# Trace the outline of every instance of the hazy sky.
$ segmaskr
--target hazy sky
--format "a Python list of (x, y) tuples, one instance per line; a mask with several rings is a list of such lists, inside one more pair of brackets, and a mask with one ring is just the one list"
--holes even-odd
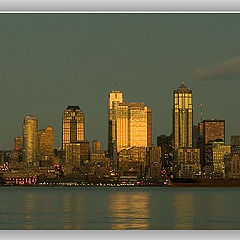
[(240, 14), (63, 14), (0, 14), (0, 73), (1, 85), (0, 102), (1, 106), (0, 131), (0, 149), (13, 148), (14, 136), (21, 135), (23, 118), (28, 114), (37, 116), (39, 120), (39, 128), (44, 128), (48, 125), (54, 126), (55, 136), (55, 145), (60, 147), (61, 139), (61, 114), (68, 105), (79, 105), (85, 113), (86, 125), (86, 136), (87, 140), (99, 139), (106, 148), (107, 142), (107, 99), (109, 91), (117, 86), (123, 93), (125, 101), (143, 101), (152, 108), (153, 118), (152, 124), (153, 142), (156, 142), (156, 137), (161, 134), (170, 134), (172, 123), (172, 94), (182, 81), (193, 91), (194, 117), (194, 124), (200, 120), (200, 100), (204, 103), (203, 118), (217, 118), (226, 120), (227, 142), (230, 136), (240, 134), (240, 32), (239, 28), (240, 20)]

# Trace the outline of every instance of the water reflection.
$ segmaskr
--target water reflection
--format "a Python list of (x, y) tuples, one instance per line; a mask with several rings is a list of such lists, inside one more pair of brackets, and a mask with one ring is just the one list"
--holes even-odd
[(111, 229), (119, 230), (128, 229), (149, 229), (149, 202), (150, 200), (149, 193), (130, 193), (124, 192), (126, 193), (115, 193), (110, 196), (110, 217), (112, 218)]
[(63, 214), (62, 218), (63, 224), (63, 229), (67, 230), (68, 229), (82, 229), (82, 223), (83, 219), (82, 215), (83, 209), (83, 200), (81, 195), (75, 195), (67, 193), (64, 193), (63, 198)]
[(174, 229), (193, 229), (193, 220), (194, 210), (193, 212), (194, 204), (194, 198), (192, 194), (183, 194), (179, 193), (175, 195), (173, 201), (174, 201), (175, 213), (175, 224)]
[(35, 195), (33, 193), (29, 192), (25, 194), (25, 200), (24, 198), (25, 206), (25, 215), (24, 228), (30, 230), (34, 229), (34, 218), (33, 213), (35, 209)]

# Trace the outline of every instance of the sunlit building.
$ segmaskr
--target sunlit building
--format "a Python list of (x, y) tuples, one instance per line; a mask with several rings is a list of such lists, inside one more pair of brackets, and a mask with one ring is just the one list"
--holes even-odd
[(28, 115), (24, 118), (23, 127), (23, 159), (26, 163), (30, 165), (34, 165), (37, 164), (37, 140), (38, 122), (37, 117)]
[(179, 148), (191, 148), (193, 143), (193, 118), (192, 97), (192, 91), (186, 88), (183, 82), (182, 82), (180, 86), (177, 90), (174, 90), (173, 97), (173, 128), (174, 144), (174, 148), (175, 150)]
[(52, 160), (54, 155), (54, 134), (53, 127), (49, 126), (44, 129), (38, 130), (38, 159), (39, 161), (43, 161)]
[(85, 139), (85, 125), (84, 114), (82, 110), (81, 110), (79, 106), (68, 106), (62, 115), (62, 149), (65, 150), (67, 144), (74, 143), (80, 141), (84, 141)]
[[(145, 106), (144, 102), (133, 102), (127, 103), (123, 102), (123, 98), (121, 92), (117, 90), (113, 90), (109, 95), (108, 102), (108, 120), (109, 126), (108, 147), (110, 157), (114, 159), (114, 153), (122, 151), (120, 150), (127, 149), (133, 147), (147, 147), (151, 146), (151, 109)], [(116, 158), (114, 161), (116, 162)]]

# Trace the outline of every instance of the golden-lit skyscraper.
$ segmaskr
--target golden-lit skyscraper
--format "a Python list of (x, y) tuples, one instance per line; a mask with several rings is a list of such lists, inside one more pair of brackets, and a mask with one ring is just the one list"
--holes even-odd
[(53, 127), (49, 126), (44, 129), (38, 130), (38, 159), (42, 161), (48, 160), (52, 160), (50, 159), (53, 158), (54, 154), (54, 134)]
[(114, 148), (118, 152), (122, 151), (121, 150), (133, 147), (146, 147), (151, 146), (151, 109), (145, 106), (144, 102), (133, 102), (127, 103), (123, 102), (123, 98), (121, 92), (117, 90), (113, 90), (109, 95), (108, 102), (108, 110), (109, 132), (109, 150), (110, 156), (113, 156)]
[(175, 150), (179, 148), (190, 148), (192, 147), (193, 139), (193, 119), (192, 98), (192, 91), (186, 88), (186, 87), (183, 82), (182, 82), (180, 86), (177, 90), (174, 90), (173, 99), (173, 126), (174, 144), (174, 148)]
[(23, 160), (29, 164), (33, 164), (37, 162), (37, 140), (38, 122), (37, 117), (28, 115), (24, 118), (23, 127)]
[(80, 141), (84, 141), (85, 137), (85, 123), (84, 114), (82, 110), (81, 110), (79, 106), (68, 106), (62, 115), (62, 149), (65, 150), (66, 148), (66, 144), (68, 144)]

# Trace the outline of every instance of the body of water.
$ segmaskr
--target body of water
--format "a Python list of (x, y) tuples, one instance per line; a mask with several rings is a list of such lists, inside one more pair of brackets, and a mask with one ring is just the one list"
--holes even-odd
[(240, 229), (240, 188), (178, 188), (156, 187), (60, 187), (2, 187), (0, 190), (0, 229), (75, 229), (93, 230), (126, 229), (160, 230), (165, 229), (169, 230), (176, 229)]

